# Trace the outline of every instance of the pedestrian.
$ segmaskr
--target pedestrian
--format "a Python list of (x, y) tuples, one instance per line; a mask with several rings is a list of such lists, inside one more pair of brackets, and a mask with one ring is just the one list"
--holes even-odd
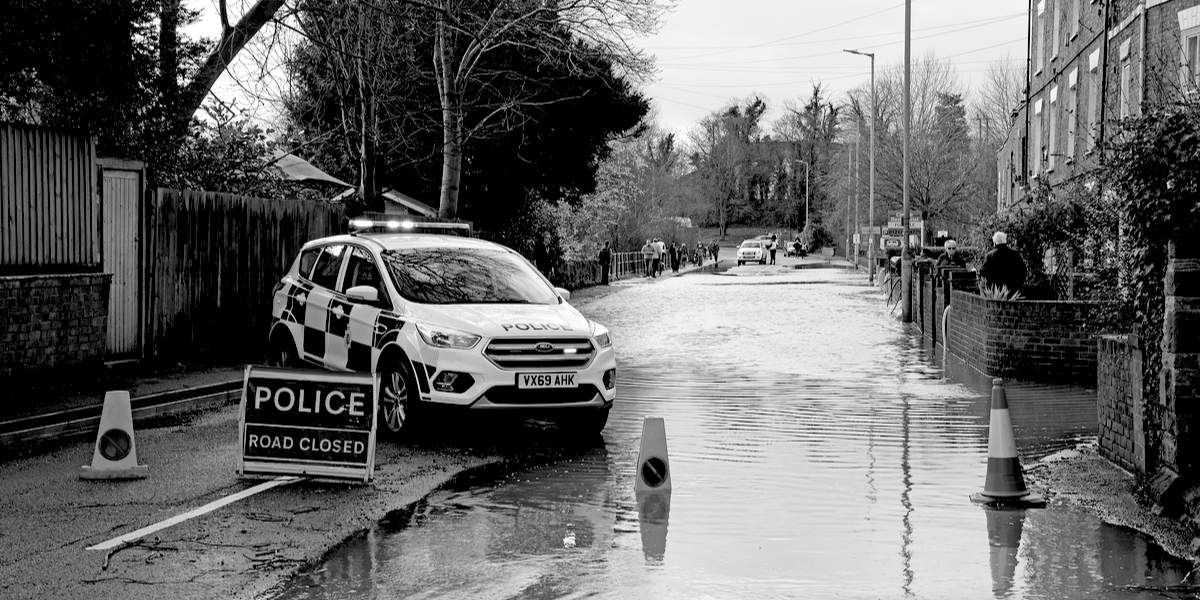
[(659, 238), (655, 238), (655, 271), (656, 275), (662, 274), (664, 268), (664, 264), (666, 256), (666, 244)]
[(768, 247), (770, 258), (768, 263), (772, 265), (776, 264), (777, 238), (775, 234), (772, 234), (768, 243)]
[(697, 241), (695, 253), (696, 253), (696, 264), (699, 266), (703, 264), (704, 259), (707, 252), (705, 245), (701, 241)]
[(680, 260), (682, 252), (679, 242), (673, 242), (669, 249), (669, 256), (673, 272), (678, 272), (680, 267)]
[(601, 285), (609, 285), (609, 279), (611, 260), (611, 254), (610, 243), (606, 241), (603, 248), (599, 253), (599, 260), (602, 271)]
[(718, 261), (719, 244), (715, 240), (709, 247), (709, 251), (715, 263)]
[(654, 250), (651, 239), (647, 239), (641, 250), (644, 261), (644, 273), (646, 277), (652, 277), (653, 258)]
[(792, 246), (795, 253), (798, 258), (803, 256), (801, 251), (802, 249), (801, 243), (798, 239), (793, 242)]
[(937, 259), (936, 267), (953, 267), (966, 268), (966, 261), (964, 257), (957, 252), (957, 242), (952, 239), (948, 239), (944, 244), (944, 253)]
[(1020, 291), (1027, 274), (1027, 268), (1020, 254), (1008, 246), (1006, 233), (997, 230), (992, 239), (995, 247), (985, 255), (984, 261), (979, 273), (984, 285), (996, 288), (1007, 288), (1010, 298)]

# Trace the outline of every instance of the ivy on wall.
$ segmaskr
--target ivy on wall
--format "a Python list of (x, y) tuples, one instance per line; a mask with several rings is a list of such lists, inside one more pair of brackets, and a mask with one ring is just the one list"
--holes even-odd
[[(1164, 286), (1169, 241), (1190, 239), (1193, 244), (1200, 220), (1200, 103), (1180, 103), (1150, 108), (1140, 116), (1123, 121), (1107, 145), (1100, 176), (1115, 199), (1127, 253), (1124, 259), (1128, 275), (1124, 282), (1127, 293), (1126, 304), (1142, 340), (1143, 352), (1143, 390), (1147, 399), (1156, 399), (1159, 393), (1159, 374), (1163, 368), (1161, 348), (1165, 297)], [(1159, 402), (1145, 403), (1155, 425), (1162, 424)]]

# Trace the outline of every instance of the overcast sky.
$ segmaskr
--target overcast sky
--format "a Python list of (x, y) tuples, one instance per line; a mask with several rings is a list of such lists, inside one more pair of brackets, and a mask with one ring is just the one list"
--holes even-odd
[[(667, 15), (658, 36), (635, 41), (658, 59), (658, 80), (643, 90), (654, 101), (661, 123), (669, 129), (685, 133), (707, 114), (754, 92), (769, 99), (772, 110), (765, 115), (768, 123), (778, 117), (784, 99), (807, 98), (815, 81), (837, 95), (870, 80), (870, 58), (843, 53), (843, 48), (875, 53), (876, 72), (902, 64), (904, 53), (904, 0), (681, 0), (675, 11)], [(981, 85), (989, 63), (1007, 58), (1021, 63), (1025, 57), (1027, 0), (912, 0), (912, 55), (914, 60), (930, 51), (952, 62), (965, 84)]]
[[(814, 82), (820, 82), (838, 101), (848, 89), (869, 82), (870, 59), (842, 52), (845, 48), (876, 53), (876, 72), (902, 64), (904, 45), (904, 0), (680, 0), (675, 10), (665, 16), (658, 35), (632, 41), (657, 57), (658, 79), (642, 89), (656, 107), (660, 124), (670, 130), (685, 134), (704, 116), (736, 100), (756, 93), (769, 100), (768, 124), (779, 116), (784, 99), (807, 98)], [(963, 82), (973, 87), (981, 86), (989, 63), (1006, 59), (1023, 63), (1026, 51), (1026, 15), (1028, 0), (912, 0), (912, 55), (914, 60), (931, 51), (953, 63)], [(215, 38), (219, 30), (215, 0), (190, 0), (188, 4), (203, 11), (204, 20), (190, 31)], [(214, 90), (224, 99), (238, 94), (226, 75)], [(238, 0), (231, 0), (231, 19), (245, 12)], [(238, 104), (253, 110), (244, 99)]]

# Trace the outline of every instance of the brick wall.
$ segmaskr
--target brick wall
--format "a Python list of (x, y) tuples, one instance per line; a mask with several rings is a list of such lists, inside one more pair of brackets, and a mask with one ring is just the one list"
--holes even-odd
[(56, 275), (0, 277), (0, 376), (45, 370), (68, 365), (99, 364), (105, 355), (109, 291), (112, 274), (66, 274)]
[(1142, 353), (1137, 336), (1106, 336), (1100, 336), (1098, 343), (1097, 388), (1097, 402), (1100, 454), (1109, 460), (1131, 472), (1143, 474), (1147, 473), (1146, 454), (1146, 432), (1143, 409), (1143, 394), (1141, 377), (1142, 363)]
[(1096, 376), (1097, 354), (1096, 338), (1100, 328), (1097, 316), (1102, 304), (1093, 302), (991, 300), (965, 291), (952, 291), (951, 296), (951, 309), (948, 338), (949, 350), (988, 376), (1009, 376), (1029, 381), (1070, 382), (1093, 386)]

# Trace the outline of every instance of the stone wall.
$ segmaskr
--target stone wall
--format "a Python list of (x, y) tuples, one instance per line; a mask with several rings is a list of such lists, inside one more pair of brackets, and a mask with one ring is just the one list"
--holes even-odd
[(1134, 474), (1147, 474), (1146, 449), (1146, 431), (1144, 415), (1142, 380), (1142, 351), (1139, 338), (1133, 335), (1126, 336), (1104, 335), (1098, 340), (1097, 391), (1097, 409), (1100, 455)]
[(33, 373), (70, 365), (99, 365), (105, 356), (109, 293), (112, 275), (99, 273), (0, 277), (0, 376), (10, 376), (20, 373)]

